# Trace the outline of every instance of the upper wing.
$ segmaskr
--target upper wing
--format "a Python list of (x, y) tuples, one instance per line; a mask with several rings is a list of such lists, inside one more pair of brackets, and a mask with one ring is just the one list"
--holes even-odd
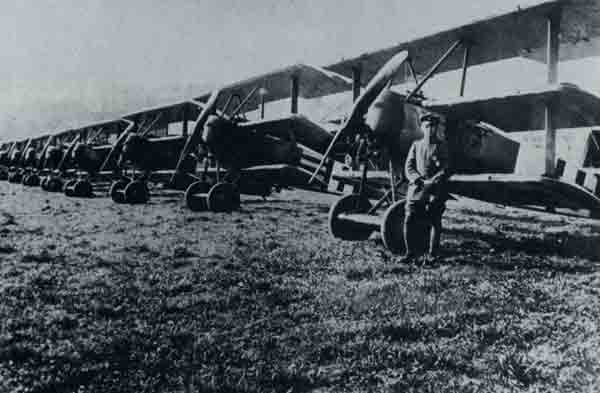
[(188, 121), (195, 121), (201, 110), (197, 104), (187, 101), (181, 102), (148, 108), (146, 108), (126, 115), (121, 118), (133, 121), (136, 125), (136, 132), (145, 131), (156, 136), (166, 136), (168, 124), (177, 122)]
[[(563, 59), (571, 52), (570, 58), (595, 55), (593, 48), (600, 48), (598, 44), (591, 44), (595, 38), (600, 36), (600, 0), (556, 0), (552, 1), (536, 1), (534, 5), (526, 7), (519, 7), (514, 11), (476, 21), (457, 27), (423, 37), (403, 42), (388, 48), (366, 53), (356, 57), (339, 61), (325, 68), (346, 76), (352, 75), (352, 68), (361, 67), (363, 84), (370, 80), (380, 67), (395, 54), (403, 50), (407, 50), (414, 64), (414, 68), (417, 74), (424, 74), (455, 41), (462, 40), (470, 45), (469, 65), (477, 65), (522, 56), (537, 58), (545, 61), (545, 50), (547, 35), (547, 17), (552, 13), (562, 9), (560, 35), (561, 49), (564, 54)], [(437, 72), (442, 72), (461, 69), (463, 61), (463, 54), (459, 51), (452, 54)], [(394, 82), (401, 83), (409, 80), (410, 75), (407, 71), (404, 75), (398, 75)]]
[[(298, 87), (299, 96), (303, 98), (311, 98), (324, 96), (349, 90), (351, 87), (351, 81), (343, 76), (321, 68), (304, 64), (297, 64), (262, 75), (249, 78), (235, 83), (229, 84), (221, 88), (222, 96), (229, 96), (233, 94), (237, 94), (243, 99), (256, 87), (265, 89), (263, 97), (256, 93), (246, 104), (246, 111), (250, 111), (259, 108), (262, 99), (267, 102), (281, 100), (291, 96), (291, 78), (296, 76), (299, 80)], [(210, 95), (210, 92), (195, 98), (200, 101), (207, 101)]]

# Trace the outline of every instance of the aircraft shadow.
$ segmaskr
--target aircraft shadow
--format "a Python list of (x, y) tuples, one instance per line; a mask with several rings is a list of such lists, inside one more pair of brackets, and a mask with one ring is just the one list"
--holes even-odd
[[(490, 249), (493, 254), (498, 254), (497, 262), (491, 262), (497, 268), (511, 270), (517, 267), (537, 269), (545, 269), (569, 273), (582, 272), (587, 273), (600, 270), (600, 266), (593, 263), (600, 255), (600, 245), (597, 241), (597, 237), (575, 234), (548, 235), (544, 238), (525, 237), (520, 239), (511, 238), (499, 235), (486, 234), (466, 229), (448, 229), (446, 234), (460, 238), (460, 242), (447, 250), (449, 259), (462, 260), (461, 256), (478, 255), (490, 255)], [(570, 259), (565, 261), (561, 261), (554, 258), (547, 258), (555, 256)], [(488, 265), (490, 258), (486, 258), (485, 264)], [(510, 253), (508, 257), (503, 256), (508, 252)], [(574, 262), (573, 258), (579, 259)], [(467, 260), (472, 258), (463, 258)]]

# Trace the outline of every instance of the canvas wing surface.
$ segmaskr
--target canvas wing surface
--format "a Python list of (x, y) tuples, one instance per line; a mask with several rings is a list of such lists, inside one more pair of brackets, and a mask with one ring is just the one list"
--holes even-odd
[(588, 216), (595, 217), (600, 216), (600, 198), (584, 187), (556, 179), (544, 177), (529, 177), (514, 175), (457, 175), (453, 176), (449, 182), (449, 193), (460, 196), (503, 205), (550, 211), (567, 214), (576, 214), (582, 211), (586, 211)]

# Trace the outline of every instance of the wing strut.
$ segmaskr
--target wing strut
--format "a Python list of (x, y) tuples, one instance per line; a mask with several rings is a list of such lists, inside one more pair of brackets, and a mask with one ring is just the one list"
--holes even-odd
[(429, 70), (427, 74), (409, 94), (406, 99), (408, 102), (416, 93), (420, 91), (423, 86), (435, 73), (439, 68), (445, 61), (455, 50), (462, 42), (462, 40), (458, 40), (452, 44), (452, 46), (444, 54), (433, 67)]

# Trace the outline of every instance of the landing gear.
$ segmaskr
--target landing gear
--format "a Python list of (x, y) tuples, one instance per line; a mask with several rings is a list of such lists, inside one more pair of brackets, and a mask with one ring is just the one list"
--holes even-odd
[(372, 227), (356, 222), (351, 222), (346, 220), (340, 219), (340, 215), (345, 214), (366, 214), (371, 208), (371, 204), (366, 198), (362, 198), (357, 194), (352, 194), (343, 197), (336, 202), (331, 208), (329, 212), (328, 224), (330, 233), (335, 237), (345, 240), (355, 241), (368, 239), (373, 231)]
[(119, 180), (114, 182), (111, 186), (109, 193), (113, 201), (117, 203), (143, 204), (149, 200), (149, 191), (145, 183), (145, 182), (137, 180), (131, 181)]
[(88, 198), (93, 196), (93, 189), (92, 185), (89, 180), (83, 179), (74, 179), (67, 182), (64, 187), (64, 192), (66, 196), (73, 197), (81, 197)]
[(28, 174), (23, 177), (22, 182), (23, 185), (31, 187), (35, 187), (40, 185), (40, 177), (36, 174)]
[(208, 208), (214, 212), (229, 212), (240, 207), (240, 195), (231, 183), (222, 182), (214, 185), (209, 191), (207, 196)]
[(128, 183), (127, 181), (122, 180), (118, 180), (114, 182), (113, 182), (110, 188), (109, 193), (110, 196), (112, 200), (116, 203), (125, 203), (125, 197), (124, 190)]
[(22, 173), (20, 170), (16, 170), (9, 173), (8, 180), (11, 183), (19, 183), (22, 181), (22, 177), (23, 177)]
[(193, 211), (198, 211), (209, 210), (213, 212), (229, 212), (238, 209), (240, 205), (240, 195), (234, 184), (227, 182), (220, 182), (210, 187), (208, 183), (200, 181), (194, 183), (187, 188), (185, 195), (186, 205)]
[(124, 189), (125, 202), (132, 204), (142, 204), (146, 203), (149, 199), (149, 191), (145, 183), (145, 182), (135, 180), (130, 182)]
[(210, 189), (210, 185), (206, 182), (198, 181), (193, 183), (186, 189), (185, 194), (185, 201), (188, 208), (193, 211), (204, 211), (208, 210), (208, 205), (206, 195)]
[(71, 197), (75, 196), (74, 193), (74, 189), (73, 191), (74, 186), (77, 181), (78, 180), (72, 179), (66, 182), (63, 187), (63, 191), (66, 196)]
[(63, 181), (58, 177), (50, 175), (44, 178), (41, 183), (42, 189), (49, 192), (61, 192), (63, 189)]
[(394, 254), (404, 254), (405, 250), (405, 245), (403, 229), (404, 225), (405, 205), (405, 200), (401, 200), (392, 204), (387, 210), (384, 215), (380, 231), (384, 246)]

